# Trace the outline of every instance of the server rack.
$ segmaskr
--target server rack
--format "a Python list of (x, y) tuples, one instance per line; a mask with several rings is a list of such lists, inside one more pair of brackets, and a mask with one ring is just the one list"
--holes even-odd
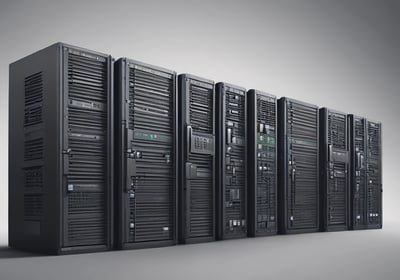
[(113, 172), (113, 102), (112, 78), (113, 65), (111, 56), (61, 43), (57, 43), (22, 59), (10, 65), (9, 114), (9, 245), (14, 248), (53, 254), (94, 251), (111, 249), (113, 242), (112, 222), (113, 204), (112, 192)]
[(280, 233), (295, 233), (314, 232), (319, 230), (319, 118), (318, 107), (307, 103), (284, 97), (278, 100), (278, 166), (278, 194), (279, 214), (278, 221)]
[(179, 124), (179, 193), (179, 242), (184, 243), (204, 242), (215, 240), (216, 234), (215, 187), (215, 89), (214, 82), (206, 79), (187, 74), (182, 74), (178, 76)]
[(248, 116), (247, 120), (248, 152), (248, 236), (258, 236), (277, 234), (277, 101), (275, 96), (256, 90), (249, 90), (247, 93)]
[(382, 158), (382, 124), (365, 118), (353, 115), (349, 115), (349, 137), (351, 160), (351, 178), (350, 217), (350, 228), (355, 230), (360, 229), (375, 229), (382, 228)]
[(320, 225), (322, 231), (348, 230), (349, 206), (349, 170), (350, 162), (348, 144), (348, 135), (347, 114), (326, 108), (321, 108), (320, 111), (320, 200)]
[(217, 183), (218, 181), (217, 196), (218, 211), (217, 218), (218, 229), (217, 231), (218, 239), (238, 238), (247, 236), (247, 148), (246, 123), (247, 115), (246, 92), (244, 88), (224, 83), (219, 83), (216, 85), (217, 105), (217, 136), (216, 140), (217, 144)]
[(176, 244), (177, 238), (177, 112), (176, 72), (125, 58), (120, 58), (115, 64), (116, 122), (116, 140), (115, 151), (117, 158), (115, 167), (116, 181), (116, 235), (116, 246), (123, 249), (164, 246)]

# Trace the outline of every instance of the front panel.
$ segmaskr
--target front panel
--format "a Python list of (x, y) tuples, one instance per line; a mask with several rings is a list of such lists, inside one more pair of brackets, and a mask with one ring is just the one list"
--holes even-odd
[(248, 111), (247, 127), (248, 135), (248, 214), (248, 230), (249, 236), (259, 236), (263, 235), (276, 234), (277, 230), (277, 146), (277, 108), (276, 97), (268, 94), (253, 90), (251, 90), (247, 93)]
[(351, 212), (351, 229), (363, 229), (366, 224), (366, 159), (367, 155), (366, 138), (366, 124), (365, 119), (350, 115), (349, 118), (350, 145), (351, 159)]
[(366, 192), (367, 194), (367, 215), (366, 219), (368, 228), (382, 228), (382, 177), (381, 156), (382, 158), (381, 149), (381, 134), (382, 132), (381, 127), (381, 123), (367, 120), (367, 164), (367, 176), (366, 180), (367, 184), (367, 188)]
[(321, 131), (320, 129), (321, 157), (321, 223), (321, 230), (346, 230), (348, 227), (348, 218), (349, 168), (348, 136), (347, 121), (347, 115), (324, 108), (320, 110)]
[(215, 240), (215, 184), (214, 180), (215, 164), (214, 154), (215, 146), (215, 126), (214, 122), (215, 118), (215, 107), (214, 82), (190, 75), (179, 75), (180, 127), (181, 150), (180, 169), (181, 174), (180, 177), (180, 242), (185, 243)]
[(280, 157), (280, 202), (281, 206), (280, 229), (282, 233), (310, 232), (319, 230), (319, 149), (318, 134), (319, 116), (318, 107), (294, 100), (285, 98), (281, 98), (279, 102), (279, 109), (281, 112), (280, 121), (278, 124), (280, 131)]
[(218, 185), (219, 221), (218, 223), (219, 229), (218, 233), (219, 239), (223, 239), (239, 237), (245, 237), (247, 233), (247, 178), (246, 174), (247, 170), (246, 160), (247, 156), (246, 125), (246, 91), (242, 88), (223, 83), (217, 83), (218, 112), (217, 131), (218, 154), (217, 175)]
[(65, 46), (63, 50), (63, 71), (64, 75), (63, 94), (63, 138), (62, 143), (63, 165), (63, 184), (62, 188), (63, 206), (63, 250), (69, 250), (65, 247), (84, 246), (93, 246), (97, 245), (110, 246), (112, 241), (111, 230), (111, 204), (112, 198), (111, 194), (112, 174), (111, 170), (112, 162), (112, 85), (112, 62), (110, 57), (104, 56)]
[(119, 133), (117, 138), (119, 159), (117, 164), (119, 169), (118, 190), (117, 202), (120, 208), (119, 217), (118, 233), (119, 237), (118, 245), (123, 248), (136, 247), (162, 246), (176, 243), (176, 132), (176, 76), (175, 72), (139, 62), (126, 59), (122, 59), (117, 62), (117, 87), (119, 114), (117, 122)]

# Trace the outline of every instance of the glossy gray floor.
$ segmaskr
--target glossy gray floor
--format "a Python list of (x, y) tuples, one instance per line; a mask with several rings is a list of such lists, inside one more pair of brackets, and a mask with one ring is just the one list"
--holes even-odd
[(303, 279), (400, 279), (400, 227), (388, 226), (381, 230), (321, 233), (255, 238), (162, 248), (61, 256), (39, 256), (12, 250), (3, 245), (0, 249), (0, 280), (24, 279), (35, 280), (55, 279), (59, 280), (84, 279), (108, 280), (127, 279), (164, 279), (168, 280), (189, 279), (294, 279), (298, 280)]

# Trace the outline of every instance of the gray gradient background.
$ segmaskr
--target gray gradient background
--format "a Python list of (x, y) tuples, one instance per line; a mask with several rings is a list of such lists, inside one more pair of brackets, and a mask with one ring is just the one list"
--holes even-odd
[[(0, 279), (95, 279), (155, 279), (264, 279), (268, 277), (306, 279), (399, 279), (400, 240), (399, 203), (400, 189), (397, 184), (399, 173), (397, 169), (398, 158), (400, 83), (400, 2), (395, 0), (285, 1), (163, 1), (63, 1), (1, 0), (0, 7)], [(8, 127), (8, 64), (20, 58), (57, 41), (61, 41), (111, 54), (116, 57), (126, 56), (146, 62), (185, 72), (270, 92), (278, 96), (286, 96), (383, 121), (383, 139), (384, 229), (380, 231), (322, 233), (229, 241), (156, 249), (56, 257), (32, 256), (7, 249)]]

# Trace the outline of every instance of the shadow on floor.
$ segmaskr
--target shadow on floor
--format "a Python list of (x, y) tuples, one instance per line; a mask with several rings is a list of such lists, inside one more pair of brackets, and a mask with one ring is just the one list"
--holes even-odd
[(0, 259), (13, 258), (20, 258), (33, 257), (44, 256), (42, 255), (29, 252), (21, 251), (14, 249), (10, 248), (7, 246), (0, 246)]

